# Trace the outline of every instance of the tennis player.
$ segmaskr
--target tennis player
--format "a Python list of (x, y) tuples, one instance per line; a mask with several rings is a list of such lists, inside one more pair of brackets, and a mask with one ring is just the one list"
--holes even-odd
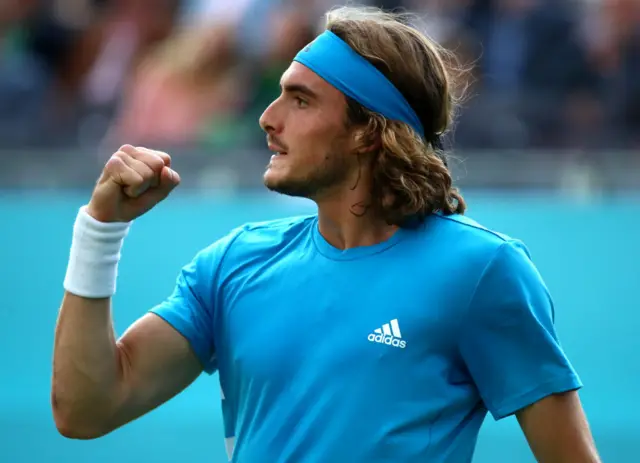
[(267, 188), (282, 194), (309, 198), (318, 204), (317, 215), (242, 225), (200, 252), (179, 272), (174, 291), (116, 340), (110, 313), (122, 243), (132, 222), (167, 196), (180, 180), (165, 153), (125, 145), (109, 160), (88, 204), (80, 209), (75, 222), (63, 300), (56, 331), (52, 397), (55, 420), (60, 433), (71, 438), (98, 438), (145, 414), (182, 391), (202, 373), (219, 373), (228, 457), (236, 463), (461, 463), (471, 461), (478, 434), (488, 412), (498, 420), (515, 414), (538, 461), (545, 463), (597, 463), (599, 459), (577, 391), (583, 386), (555, 335), (553, 301), (523, 242), (488, 229), (463, 215), (466, 203), (456, 189), (440, 151), (439, 137), (448, 129), (454, 104), (451, 79), (440, 47), (396, 17), (377, 10), (344, 7), (327, 13), (326, 30), (299, 53), (281, 78), (281, 93), (259, 119), (274, 154), (263, 178)]

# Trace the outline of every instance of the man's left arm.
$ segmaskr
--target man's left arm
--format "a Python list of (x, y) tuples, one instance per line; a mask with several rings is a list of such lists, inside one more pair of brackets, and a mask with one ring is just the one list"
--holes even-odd
[(601, 463), (577, 390), (548, 396), (516, 412), (516, 416), (537, 461), (541, 463)]
[(540, 463), (600, 463), (577, 391), (582, 387), (582, 383), (561, 346), (554, 327), (554, 306), (546, 286), (523, 244), (515, 240), (508, 240), (501, 245), (483, 273), (463, 320), (459, 340), (459, 349), (466, 367), (486, 407), (497, 421), (511, 415), (516, 416), (534, 454)]

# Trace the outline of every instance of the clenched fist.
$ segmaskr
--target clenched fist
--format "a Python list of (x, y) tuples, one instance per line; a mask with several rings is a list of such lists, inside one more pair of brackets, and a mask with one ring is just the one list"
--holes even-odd
[(180, 183), (180, 176), (170, 168), (171, 160), (169, 154), (144, 148), (124, 145), (107, 162), (94, 190), (86, 212), (100, 222), (129, 222), (142, 215), (168, 196), (171, 191)]

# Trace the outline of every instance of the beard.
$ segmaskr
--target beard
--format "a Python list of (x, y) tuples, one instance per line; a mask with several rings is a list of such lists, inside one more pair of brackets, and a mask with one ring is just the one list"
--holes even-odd
[(346, 155), (333, 151), (327, 155), (317, 167), (306, 166), (307, 172), (303, 173), (294, 170), (288, 175), (276, 178), (270, 178), (265, 175), (264, 184), (270, 190), (284, 195), (311, 199), (319, 197), (325, 192), (330, 190), (344, 183), (349, 176), (350, 168)]

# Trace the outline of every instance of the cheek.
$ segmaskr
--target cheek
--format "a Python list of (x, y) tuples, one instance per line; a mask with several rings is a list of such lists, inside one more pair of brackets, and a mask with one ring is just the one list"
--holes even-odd
[(339, 130), (332, 124), (327, 123), (328, 118), (321, 113), (313, 113), (310, 111), (301, 111), (297, 114), (293, 113), (290, 121), (290, 140), (286, 140), (291, 144), (290, 148), (309, 160), (313, 159), (319, 162), (324, 160), (330, 151), (332, 145), (339, 134)]

